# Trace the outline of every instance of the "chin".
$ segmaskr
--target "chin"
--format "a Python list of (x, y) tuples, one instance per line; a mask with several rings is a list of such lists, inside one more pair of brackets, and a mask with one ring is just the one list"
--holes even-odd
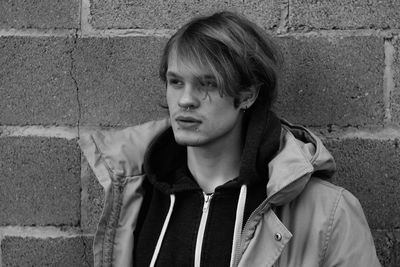
[(196, 147), (197, 146), (201, 146), (205, 144), (205, 142), (198, 136), (193, 135), (189, 136), (190, 135), (176, 134), (178, 135), (174, 135), (176, 143), (183, 146), (192, 146)]

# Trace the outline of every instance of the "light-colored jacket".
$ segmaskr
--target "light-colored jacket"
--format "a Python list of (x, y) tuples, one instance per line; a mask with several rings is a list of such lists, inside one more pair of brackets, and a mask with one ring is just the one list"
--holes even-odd
[[(369, 227), (359, 202), (351, 193), (342, 188), (331, 184), (323, 179), (333, 174), (335, 167), (334, 160), (318, 138), (306, 129), (283, 122), (282, 127), (281, 146), (277, 155), (268, 163), (269, 179), (267, 186), (267, 197), (251, 215), (242, 232), (234, 241), (231, 265), (243, 267), (262, 266), (300, 267), (328, 266), (371, 267), (380, 266)], [(121, 130), (91, 133), (82, 136), (79, 143), (89, 163), (105, 192), (104, 208), (94, 240), (94, 266), (132, 266), (134, 237), (133, 232), (135, 228), (144, 193), (141, 185), (146, 175), (143, 171), (143, 159), (148, 145), (156, 135), (170, 127), (168, 118)], [(300, 132), (308, 138), (310, 142), (301, 141), (295, 137), (296, 132)]]

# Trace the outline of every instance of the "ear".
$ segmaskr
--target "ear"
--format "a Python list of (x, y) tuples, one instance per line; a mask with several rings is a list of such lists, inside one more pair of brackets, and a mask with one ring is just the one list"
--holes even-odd
[(257, 98), (258, 97), (259, 89), (254, 86), (251, 86), (249, 89), (240, 93), (240, 101), (239, 108), (243, 110), (245, 110), (249, 108), (253, 105)]

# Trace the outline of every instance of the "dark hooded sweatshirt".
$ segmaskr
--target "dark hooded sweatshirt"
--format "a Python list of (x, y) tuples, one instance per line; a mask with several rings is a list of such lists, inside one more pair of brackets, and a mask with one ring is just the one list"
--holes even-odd
[(193, 266), (195, 260), (196, 242), (201, 219), (207, 202), (208, 215), (205, 226), (200, 258), (201, 266), (229, 266), (231, 255), (237, 207), (240, 189), (242, 185), (247, 185), (247, 192), (243, 217), (243, 226), (253, 211), (266, 197), (266, 185), (268, 181), (268, 173), (267, 164), (278, 151), (281, 132), (281, 125), (279, 120), (272, 112), (268, 112), (263, 105), (255, 105), (253, 112), (246, 114), (248, 118), (245, 128), (245, 143), (241, 160), (240, 172), (238, 177), (216, 188), (212, 197), (205, 195), (187, 168), (186, 147), (178, 145), (175, 141), (171, 127), (161, 134), (149, 146), (145, 157), (144, 168), (148, 178), (144, 183), (144, 188), (146, 193), (140, 212), (137, 227), (134, 234), (135, 238), (134, 252), (135, 266), (140, 267), (150, 265), (156, 246), (170, 207), (170, 194), (175, 194), (175, 201), (161, 246), (158, 253), (155, 266)]

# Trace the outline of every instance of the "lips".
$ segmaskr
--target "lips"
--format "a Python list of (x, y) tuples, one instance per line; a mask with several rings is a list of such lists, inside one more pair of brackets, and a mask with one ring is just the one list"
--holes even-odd
[(190, 116), (179, 116), (175, 119), (177, 123), (181, 128), (187, 129), (196, 128), (201, 124), (201, 120), (198, 119), (194, 117)]
[(196, 117), (188, 116), (181, 116), (183, 115), (176, 117), (176, 121), (189, 122), (197, 123), (201, 123), (201, 120), (194, 118)]

